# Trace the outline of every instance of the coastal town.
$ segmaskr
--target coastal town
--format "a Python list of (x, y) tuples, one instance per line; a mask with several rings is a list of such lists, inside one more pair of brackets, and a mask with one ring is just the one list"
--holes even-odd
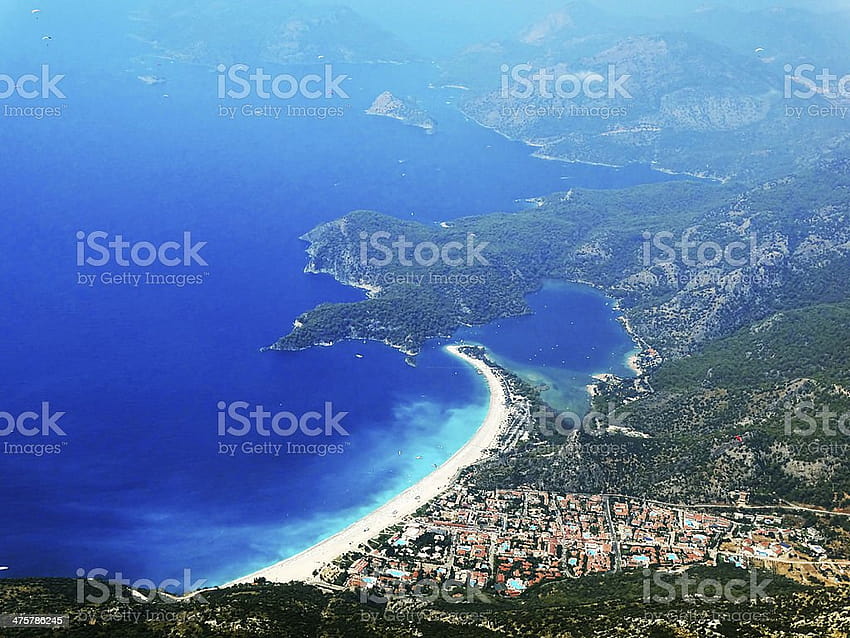
[(652, 569), (680, 572), (694, 566), (728, 564), (743, 568), (753, 566), (774, 571), (804, 583), (833, 585), (850, 583), (850, 564), (844, 551), (829, 551), (822, 527), (804, 523), (803, 518), (749, 505), (747, 492), (731, 493), (726, 504), (691, 506), (648, 500), (625, 495), (558, 493), (522, 486), (511, 489), (480, 489), (462, 470), (479, 460), (529, 440), (538, 433), (529, 429), (529, 416), (534, 409), (525, 384), (489, 359), (481, 346), (447, 346), (448, 352), (464, 360), (486, 379), (491, 393), (490, 413), (472, 443), (422, 481), (336, 535), (295, 556), (237, 581), (242, 582), (304, 580), (328, 589), (383, 593), (408, 591), (418, 583), (463, 583), (505, 598), (518, 598), (531, 587), (552, 581), (631, 570)]
[(532, 586), (551, 581), (631, 569), (657, 569), (680, 571), (692, 566), (729, 563), (745, 569), (752, 565), (806, 580), (831, 584), (850, 583), (850, 562), (830, 557), (817, 530), (788, 524), (783, 516), (729, 508), (729, 517), (660, 503), (613, 495), (558, 494), (530, 489), (477, 491), (461, 483), (426, 505), (416, 515), (369, 544), (362, 552), (354, 552), (326, 566), (321, 573), (322, 581), (358, 591), (392, 592), (409, 591), (409, 586), (421, 581), (466, 583), (505, 597), (518, 597)]

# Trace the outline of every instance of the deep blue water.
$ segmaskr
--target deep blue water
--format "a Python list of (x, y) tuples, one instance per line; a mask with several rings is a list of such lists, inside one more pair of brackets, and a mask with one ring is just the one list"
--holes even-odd
[(542, 396), (552, 406), (582, 414), (589, 402), (586, 387), (596, 373), (610, 373), (626, 376), (632, 375), (626, 360), (636, 350), (635, 345), (619, 322), (612, 301), (591, 287), (548, 280), (541, 290), (528, 298), (533, 314), (500, 320), (487, 325), (459, 330), (455, 337), (473, 343), (485, 344), (496, 361), (534, 384), (547, 387)]
[[(65, 77), (63, 116), (54, 120), (2, 118), (0, 170), (3, 179), (0, 292), (0, 411), (16, 415), (48, 402), (68, 436), (34, 440), (62, 446), (60, 454), (38, 457), (0, 454), (0, 565), (10, 565), (3, 577), (72, 576), (77, 569), (103, 568), (135, 579), (179, 577), (185, 567), (211, 583), (223, 582), (286, 557), (335, 532), (429, 472), (470, 438), (486, 411), (487, 394), (481, 378), (434, 346), (424, 352), (417, 368), (408, 367), (399, 354), (377, 344), (352, 343), (298, 353), (260, 353), (258, 349), (285, 333), (299, 314), (324, 301), (352, 301), (363, 297), (326, 277), (304, 275), (304, 244), (297, 238), (317, 224), (361, 207), (429, 222), (496, 210), (515, 210), (517, 200), (573, 186), (621, 186), (663, 178), (645, 169), (614, 170), (531, 159), (528, 149), (471, 124), (450, 108), (451, 93), (428, 92), (428, 68), (353, 67), (345, 117), (325, 120), (226, 120), (217, 116), (215, 74), (206, 68), (154, 61), (119, 28), (105, 38), (86, 37), (80, 16), (69, 14), (49, 25), (53, 41), (40, 40), (48, 24), (3, 24), (20, 45), (6, 60), (4, 72), (25, 73), (47, 63)], [(630, 346), (602, 297), (574, 289), (544, 291), (534, 302), (539, 314), (474, 333), (507, 361), (546, 365), (566, 395), (589, 375), (619, 365)], [(300, 414), (333, 403), (350, 435), (330, 439), (345, 451), (333, 456), (221, 456), (216, 425), (218, 401), (241, 401)], [(159, 244), (191, 232), (209, 266), (191, 268), (205, 284), (183, 287), (78, 286), (78, 272), (101, 274), (110, 270), (76, 266), (76, 233), (98, 230)], [(386, 89), (423, 95), (441, 124), (437, 136), (361, 113), (378, 93)], [(136, 78), (152, 72), (168, 81), (151, 87)], [(127, 52), (123, 59), (100, 55), (111, 46)], [(557, 353), (528, 353), (556, 343)]]

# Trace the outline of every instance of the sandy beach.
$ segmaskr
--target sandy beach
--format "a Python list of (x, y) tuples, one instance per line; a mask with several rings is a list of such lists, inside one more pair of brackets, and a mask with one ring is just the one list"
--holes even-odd
[(377, 535), (383, 530), (396, 524), (413, 514), (417, 509), (451, 485), (460, 470), (474, 463), (482, 457), (485, 451), (495, 445), (506, 420), (507, 412), (505, 392), (499, 379), (486, 364), (460, 353), (458, 346), (447, 346), (446, 350), (477, 369), (487, 381), (490, 393), (489, 409), (486, 418), (470, 440), (448, 460), (420, 481), (337, 534), (292, 557), (227, 584), (250, 583), (260, 576), (272, 582), (306, 581), (315, 580), (314, 573), (326, 563), (347, 552), (355, 549)]

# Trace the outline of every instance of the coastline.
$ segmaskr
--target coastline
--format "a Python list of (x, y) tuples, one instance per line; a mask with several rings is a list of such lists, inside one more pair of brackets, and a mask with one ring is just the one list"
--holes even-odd
[[(536, 150), (531, 155), (540, 160), (618, 169), (625, 166), (616, 164), (550, 155), (541, 150), (552, 144), (514, 137), (504, 132), (496, 125), (487, 124), (459, 107), (460, 112), (481, 127), (494, 132), (508, 141), (521, 143)], [(721, 184), (725, 184), (732, 180), (735, 176), (721, 176), (709, 175), (699, 171), (677, 170), (663, 167), (656, 160), (645, 164), (652, 171), (671, 176), (684, 176), (696, 179), (717, 182)]]
[(441, 493), (451, 485), (459, 471), (481, 459), (489, 449), (495, 445), (506, 421), (507, 411), (507, 398), (499, 376), (485, 363), (461, 353), (458, 345), (445, 346), (446, 351), (475, 368), (487, 380), (490, 396), (488, 412), (483, 422), (465, 445), (429, 475), (343, 530), (296, 555), (253, 573), (225, 584), (221, 587), (254, 582), (257, 577), (280, 583), (293, 581), (314, 582), (318, 580), (314, 575), (326, 564), (343, 554), (356, 549), (388, 528), (401, 522), (416, 512), (421, 506)]

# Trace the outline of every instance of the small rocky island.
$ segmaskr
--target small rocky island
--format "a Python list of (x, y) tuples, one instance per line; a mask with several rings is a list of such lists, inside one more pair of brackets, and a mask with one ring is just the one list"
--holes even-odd
[(377, 97), (371, 106), (366, 112), (367, 114), (387, 117), (398, 120), (407, 125), (424, 129), (429, 134), (436, 132), (436, 122), (414, 100), (398, 98), (389, 91), (386, 91)]

